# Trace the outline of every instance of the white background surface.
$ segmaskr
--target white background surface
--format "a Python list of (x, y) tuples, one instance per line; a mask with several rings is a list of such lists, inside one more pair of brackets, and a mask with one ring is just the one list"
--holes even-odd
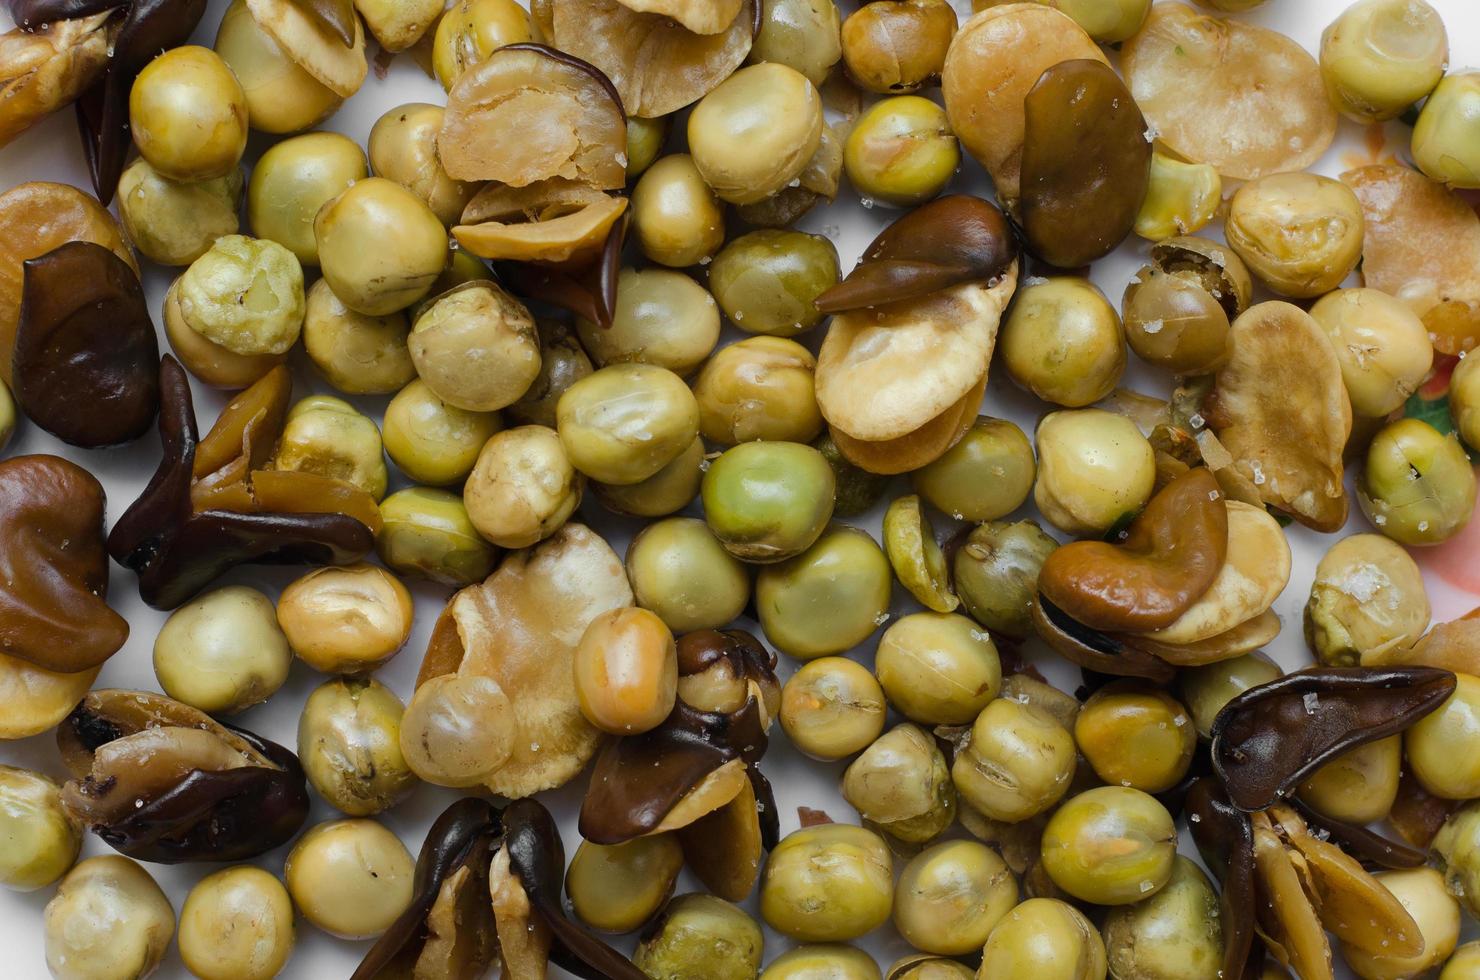
[[(159, 443), (153, 432), (129, 447), (107, 451), (74, 450), (33, 427), (24, 426), (6, 454), (55, 453), (78, 461), (107, 486), (109, 526), (136, 497), (158, 463)], [(90, 190), (71, 109), (54, 116), (0, 151), (0, 190), (32, 178), (65, 181)], [(797, 827), (797, 806), (818, 807), (843, 822), (857, 819), (836, 789), (844, 764), (824, 765), (796, 755), (777, 726), (764, 767), (777, 791), (783, 834)], [(158, 689), (151, 665), (152, 642), (166, 616), (139, 601), (133, 574), (113, 566), (109, 600), (131, 623), (130, 641), (104, 668), (97, 686)], [(441, 88), (403, 57), (383, 80), (372, 73), (361, 91), (321, 128), (342, 132), (364, 145), (373, 122), (387, 109), (408, 101), (445, 101)], [(0, 979), (39, 980), (47, 976), (42, 947), (41, 910), (54, 889), (23, 895), (0, 891)], [(1300, 615), (1316, 561), (1335, 539), (1295, 526), (1288, 529), (1296, 555), (1291, 583), (1274, 607), (1285, 627), (1268, 651), (1289, 669), (1311, 662), (1301, 637)], [(847, 271), (870, 239), (899, 213), (886, 208), (865, 209), (845, 184), (835, 205), (805, 217), (798, 227), (834, 238)], [(272, 700), (231, 719), (289, 747), (295, 746), (298, 715), (309, 692), (325, 678), (296, 662), (289, 682)], [(326, 936), (300, 918), (297, 948), (283, 976), (316, 980), (348, 976), (370, 944), (342, 942)], [(1270, 0), (1263, 8), (1238, 17), (1284, 31), (1314, 53), (1321, 30), (1347, 6), (1347, 0)], [(376, 675), (404, 699), (409, 697), (430, 629), (449, 592), (439, 586), (409, 581), (416, 598), (416, 625), (407, 648)], [(1473, 0), (1429, 0), (1443, 14), (1449, 33), (1453, 66), (1480, 66), (1480, 5)], [(423, 786), (406, 803), (382, 818), (416, 853), (428, 824), (456, 794)], [(1027, 432), (1046, 407), (1014, 388), (1000, 369), (994, 369), (982, 411), (1016, 420)], [(1128, 279), (1144, 260), (1147, 244), (1133, 237), (1114, 255), (1096, 264), (1092, 277), (1116, 305)], [(0, 745), (0, 762), (33, 768), (66, 778), (51, 735)], [(1342, 120), (1336, 145), (1314, 170), (1331, 175), (1368, 160), (1363, 128)], [(587, 780), (584, 773), (563, 789), (540, 797), (560, 816), (569, 856), (578, 842), (573, 819)], [(218, 865), (149, 866), (178, 910), (192, 885)], [(612, 517), (589, 494), (578, 517), (603, 532), (620, 555), (637, 523)], [(247, 583), (273, 596), (302, 569), (245, 569), (228, 574), (216, 584)], [(1453, 618), (1480, 602), (1430, 578), (1435, 620)], [(885, 965), (911, 950), (887, 927), (861, 942)], [(309, 366), (299, 347), (292, 361), (296, 397), (330, 390)], [(1149, 372), (1132, 357), (1126, 384), (1150, 394), (1165, 395), (1168, 380)], [(1038, 646), (1030, 654), (1062, 688), (1073, 691), (1078, 675)], [(145, 283), (156, 320), (164, 292), (176, 271), (155, 267), (145, 272)], [(220, 394), (196, 384), (196, 410), (204, 434), (224, 400)], [(210, 45), (227, 0), (214, 0), (191, 42)], [(952, 188), (985, 194), (990, 186), (979, 168), (968, 160)], [(1388, 151), (1407, 157), (1407, 128), (1391, 123)], [(159, 976), (172, 979), (189, 977), (173, 947)], [(254, 862), (279, 875), (287, 848), (282, 848)], [(892, 613), (896, 616), (919, 608), (896, 586)], [(767, 962), (792, 944), (767, 930)], [(317, 797), (309, 825), (339, 816)], [(355, 402), (378, 419), (387, 398), (363, 398)], [(248, 149), (249, 165), (271, 142), (255, 134)], [(1354, 503), (1347, 534), (1368, 529)], [(96, 838), (88, 837), (83, 856), (109, 852)], [(857, 523), (878, 535), (878, 512)], [(852, 655), (871, 664), (872, 640)], [(952, 0), (963, 20), (970, 13), (970, 0)], [(392, 490), (408, 485), (392, 466)], [(798, 666), (783, 656), (782, 680)], [(699, 887), (686, 872), (678, 891)], [(815, 349), (822, 331), (801, 338)], [(886, 499), (907, 491), (900, 480)], [(939, 534), (952, 532), (949, 522), (938, 523)], [(725, 343), (740, 335), (727, 327)], [(841, 0), (846, 14), (853, 0)]]

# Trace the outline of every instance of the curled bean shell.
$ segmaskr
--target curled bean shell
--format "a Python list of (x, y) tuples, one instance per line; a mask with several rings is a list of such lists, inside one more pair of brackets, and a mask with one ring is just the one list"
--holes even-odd
[(1293, 791), (1302, 779), (1326, 762), (1348, 750), (1405, 730), (1444, 702), (1455, 690), (1455, 677), (1450, 672), (1428, 668), (1312, 668), (1283, 676), (1238, 695), (1222, 709), (1212, 724), (1212, 762), (1234, 805), (1249, 811), (1265, 809)]
[(1139, 677), (1159, 683), (1169, 683), (1175, 676), (1175, 667), (1157, 657), (1130, 645), (1114, 637), (1078, 623), (1040, 595), (1033, 604), (1031, 619), (1035, 632), (1055, 652), (1079, 666), (1102, 674)]
[(72, 445), (94, 448), (126, 443), (142, 435), (153, 422), (159, 408), (158, 351), (155, 329), (136, 272), (108, 248), (89, 242), (72, 242), (26, 262), (20, 315), (13, 360), (14, 394), (24, 413), (43, 428)]
[(103, 486), (80, 466), (55, 456), (21, 456), (0, 463), (0, 654), (25, 660), (45, 670), (73, 673), (95, 670), (123, 645), (128, 635), (128, 624), (106, 604), (109, 566), (103, 543), (105, 500)]
[(1318, 160), (1334, 140), (1337, 114), (1326, 95), (1316, 60), (1293, 40), (1277, 32), (1242, 21), (1207, 16), (1182, 3), (1160, 3), (1153, 6), (1143, 28), (1122, 48), (1122, 67), (1131, 92), (1153, 126), (1158, 140), (1187, 160), (1213, 165), (1224, 176), (1247, 181), (1269, 173), (1303, 170)]
[(17, 28), (0, 36), (0, 147), (54, 111), (73, 101), (102, 77), (109, 58), (108, 29), (109, 11), (45, 24), (31, 31)]
[(554, 265), (590, 263), (600, 255), (611, 231), (628, 207), (628, 199), (603, 193), (589, 185), (556, 176), (521, 188), (491, 183), (472, 199), (452, 233), (464, 250), (485, 259), (545, 263)]
[(332, 3), (302, 3), (297, 0), (246, 0), (248, 9), (256, 22), (297, 66), (343, 99), (351, 96), (360, 88), (369, 70), (365, 54), (365, 32), (360, 19), (353, 12), (349, 14), (347, 27), (353, 32), (351, 42), (345, 42), (342, 22), (331, 32), (324, 30), (325, 16)]
[(1211, 778), (1199, 778), (1189, 789), (1184, 806), (1192, 836), (1207, 866), (1221, 877), (1220, 908), (1224, 939), (1222, 977), (1242, 977), (1254, 943), (1254, 872), (1253, 831), (1248, 815), (1233, 806), (1220, 786)]
[(1132, 232), (1149, 184), (1152, 150), (1145, 120), (1131, 95), (1113, 69), (1096, 59), (1061, 62), (1045, 71), (1024, 99), (1025, 123), (1019, 208), (1029, 250), (1051, 265), (1067, 269), (1085, 265), (1109, 253)]

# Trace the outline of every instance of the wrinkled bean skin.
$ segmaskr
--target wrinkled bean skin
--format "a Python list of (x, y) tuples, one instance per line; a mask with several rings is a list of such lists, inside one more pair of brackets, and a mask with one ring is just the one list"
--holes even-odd
[(1019, 203), (1028, 249), (1049, 264), (1062, 268), (1076, 268), (1106, 255), (1131, 233), (1149, 184), (1153, 144), (1146, 138), (1147, 124), (1130, 93), (1115, 71), (1100, 61), (1085, 59), (1061, 63), (1045, 71), (1024, 101), (1026, 124)]
[(1294, 791), (1300, 781), (1328, 761), (1346, 751), (1402, 731), (1443, 704), (1456, 689), (1455, 674), (1431, 668), (1313, 668), (1289, 674), (1240, 694), (1226, 705), (1212, 724), (1212, 764), (1234, 805), (1246, 811), (1262, 810)]
[(1214, 475), (1202, 466), (1176, 479), (1153, 498), (1144, 511), (1130, 524), (1120, 542), (1078, 541), (1059, 548), (1049, 555), (1039, 575), (1039, 589), (1052, 603), (1084, 625), (1101, 630), (1145, 631), (1169, 626), (1209, 589), (1225, 561), (1228, 541), (1227, 510)]
[(1252, 829), (1248, 817), (1229, 802), (1223, 790), (1210, 778), (1195, 780), (1184, 804), (1193, 838), (1207, 866), (1221, 877), (1220, 907), (1224, 938), (1223, 977), (1242, 977), (1254, 945), (1254, 862)]
[(842, 282), (823, 293), (816, 301), (817, 310), (831, 314), (916, 298), (969, 281), (989, 281), (1004, 273), (1017, 256), (1017, 243), (1002, 212), (989, 202), (967, 195), (946, 195), (909, 212), (881, 232), (864, 252), (860, 261)]
[(130, 631), (127, 623), (106, 605), (109, 566), (103, 544), (105, 498), (102, 484), (80, 467), (56, 456), (21, 456), (0, 463), (0, 651), (55, 671), (78, 672), (99, 666), (123, 645)]
[(12, 364), (15, 398), (28, 418), (67, 443), (87, 449), (127, 443), (143, 434), (153, 422), (159, 407), (157, 340), (142, 288), (133, 269), (110, 250), (94, 243), (74, 241), (25, 263), (20, 318)]
[(1033, 628), (1049, 647), (1069, 661), (1089, 670), (1117, 676), (1141, 677), (1162, 684), (1170, 682), (1176, 674), (1175, 668), (1164, 660), (1126, 644), (1115, 638), (1076, 621), (1040, 594), (1032, 606), (1031, 616)]
[[(292, 751), (249, 732), (212, 721), (208, 716), (163, 696), (140, 691), (103, 690), (90, 693), (57, 730), (58, 744), (75, 777), (63, 790), (63, 805), (111, 847), (135, 859), (159, 863), (203, 861), (230, 862), (251, 858), (288, 842), (308, 816), (309, 800), (303, 771)], [(195, 762), (192, 744), (166, 741), (157, 753), (135, 751), (134, 759), (114, 761), (114, 766), (137, 766), (136, 784), (122, 785), (114, 775), (95, 778), (96, 753), (110, 743), (151, 730), (166, 736), (172, 731), (203, 731), (225, 752), (246, 757), (237, 768), (213, 768), (214, 756)], [(150, 798), (132, 798), (141, 786)]]

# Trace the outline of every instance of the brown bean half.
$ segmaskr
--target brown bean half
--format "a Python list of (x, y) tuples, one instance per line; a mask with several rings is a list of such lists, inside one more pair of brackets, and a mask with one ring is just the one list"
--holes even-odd
[(0, 652), (54, 671), (73, 673), (97, 667), (122, 646), (128, 635), (128, 624), (106, 604), (109, 564), (103, 547), (104, 491), (99, 482), (79, 466), (56, 456), (21, 456), (0, 463)]
[(1112, 68), (1094, 59), (1064, 61), (1046, 70), (1024, 100), (1025, 126), (1019, 206), (1029, 251), (1050, 264), (1062, 268), (1080, 267), (1109, 253), (1130, 234), (1149, 185), (1152, 145), (1147, 136), (1147, 123), (1126, 86)]
[(1226, 558), (1228, 539), (1227, 508), (1215, 477), (1207, 468), (1199, 467), (1179, 476), (1158, 493), (1129, 526), (1121, 542), (1078, 541), (1051, 552), (1039, 575), (1039, 589), (1050, 601), (1080, 623), (1098, 630), (1133, 631), (1160, 629), (1173, 623), (1211, 586)]
[(15, 398), (26, 415), (42, 428), (70, 444), (88, 449), (130, 442), (149, 429), (159, 410), (158, 351), (155, 329), (135, 270), (106, 247), (76, 240), (25, 262), (20, 317), (12, 366)]
[(1289, 674), (1249, 690), (1228, 702), (1212, 724), (1212, 764), (1234, 805), (1247, 811), (1261, 810), (1281, 800), (1315, 769), (1343, 752), (1402, 731), (1440, 706), (1455, 691), (1455, 676), (1448, 671), (1426, 668), (1375, 669), (1359, 668), (1313, 668)]

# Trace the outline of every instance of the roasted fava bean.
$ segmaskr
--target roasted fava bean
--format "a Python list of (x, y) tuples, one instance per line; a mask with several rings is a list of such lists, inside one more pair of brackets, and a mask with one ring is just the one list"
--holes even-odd
[(385, 495), (388, 479), (381, 436), (373, 420), (354, 409), (349, 403), (331, 396), (319, 395), (301, 399), (288, 412), (273, 465), (273, 469), (312, 473), (349, 483), (367, 493), (377, 501)]
[(1050, 898), (1031, 898), (1015, 907), (993, 929), (982, 951), (982, 963), (977, 975), (982, 980), (999, 976), (1028, 976), (1056, 980), (1103, 980), (1107, 970), (1106, 947), (1099, 934), (1082, 912), (1065, 902)]
[(484, 538), (501, 547), (515, 549), (530, 546), (554, 533), (571, 515), (580, 503), (584, 482), (580, 474), (576, 472), (556, 432), (543, 426), (522, 426), (500, 432), (490, 438), (484, 446), (464, 488), (464, 500), (469, 518)]
[(246, 147), (248, 107), (245, 93), (228, 65), (212, 49), (186, 45), (165, 52), (144, 67), (133, 83), (129, 98), (130, 129), (139, 152), (159, 173), (172, 180), (189, 181), (222, 178), (236, 169)]
[(979, 522), (995, 521), (1017, 510), (1026, 500), (1032, 489), (1036, 468), (1031, 444), (1021, 429), (1010, 421), (980, 415), (959, 442), (938, 459), (913, 473), (910, 478), (914, 489), (934, 507), (956, 519)]
[(1045, 828), (1041, 848), (1043, 867), (1056, 885), (1079, 899), (1101, 905), (1127, 905), (1148, 898), (1170, 881), (1176, 852), (1176, 830), (1170, 815), (1158, 801), (1140, 790), (1116, 785), (1092, 789), (1071, 798), (1053, 814)]
[(998, 922), (1018, 903), (1018, 884), (1002, 858), (992, 849), (977, 841), (959, 840), (934, 845), (908, 861), (896, 887), (894, 921), (902, 936), (917, 949), (942, 955), (961, 956), (979, 951)]
[(646, 170), (633, 189), (631, 200), (633, 229), (644, 253), (649, 259), (662, 265), (679, 268), (695, 265), (712, 257), (725, 242), (724, 214), (719, 200), (706, 183), (689, 154), (673, 154), (657, 161)]
[(245, 865), (220, 870), (202, 879), (190, 892), (180, 912), (178, 939), (182, 958), (193, 975), (204, 980), (271, 980), (282, 971), (295, 945), (293, 909), (287, 890), (277, 878), (262, 869)]
[[(215, 49), (236, 76), (244, 92), (250, 126), (258, 131), (270, 133), (294, 133), (310, 128), (337, 110), (346, 96), (305, 68), (296, 55), (305, 53), (300, 45), (297, 52), (289, 51), (258, 21), (245, 0), (233, 0), (223, 15), (214, 44)], [(317, 44), (341, 46), (339, 41), (312, 29), (311, 36), (303, 39)], [(363, 37), (356, 22), (359, 38), (358, 67), (362, 78), (367, 67), (363, 53)], [(355, 48), (347, 48), (342, 56), (347, 65), (354, 65)]]
[(1062, 277), (1030, 283), (1019, 290), (998, 340), (1000, 354), (1013, 380), (1046, 401), (1072, 408), (1081, 408), (1103, 399), (1117, 386), (1125, 367), (1125, 349), (1119, 316), (1100, 291), (1086, 279)]
[(756, 614), (769, 640), (781, 651), (801, 660), (840, 653), (866, 640), (888, 618), (892, 573), (885, 554), (866, 532), (837, 524), (822, 534), (809, 548), (792, 558), (762, 567), (755, 585)]
[(698, 407), (691, 391), (672, 371), (639, 362), (607, 366), (574, 384), (561, 396), (557, 408), (557, 429), (571, 461), (579, 471), (600, 482), (621, 485), (633, 484), (649, 478), (690, 447), (698, 433)]
[(740, 908), (713, 895), (693, 893), (674, 898), (642, 939), (633, 955), (633, 964), (648, 976), (660, 980), (698, 980), (701, 976), (719, 980), (750, 980), (759, 974), (763, 953), (764, 937), (758, 924)]
[(900, 96), (879, 101), (864, 114), (850, 131), (844, 146), (844, 169), (850, 183), (866, 201), (878, 201), (900, 207), (913, 207), (938, 195), (955, 174), (960, 162), (960, 151), (943, 109), (933, 102), (919, 96)]
[(1000, 692), (1001, 668), (996, 648), (989, 636), (970, 619), (957, 614), (925, 612), (908, 615), (891, 625), (879, 640), (874, 669), (890, 704), (912, 720), (928, 725), (956, 725), (970, 723)]
[(377, 550), (383, 562), (400, 574), (420, 576), (439, 583), (461, 587), (483, 580), (493, 569), (498, 551), (477, 532), (460, 497), (446, 491), (422, 487), (412, 487), (389, 496), (379, 505), (384, 527), (377, 539)]
[(954, 821), (956, 810), (956, 794), (945, 757), (930, 735), (912, 724), (901, 724), (878, 738), (854, 760), (844, 772), (841, 792), (868, 826), (902, 842), (918, 844), (937, 838)]
[(60, 786), (43, 774), (9, 766), (0, 766), (0, 870), (0, 885), (13, 891), (28, 892), (50, 885), (66, 873), (76, 859), (81, 846), (82, 828), (63, 807)]
[(1210, 738), (1213, 720), (1227, 703), (1245, 691), (1273, 680), (1282, 674), (1281, 668), (1263, 653), (1253, 653), (1206, 665), (1189, 668), (1181, 673), (1178, 679), (1182, 701), (1188, 708), (1200, 737)]
[(823, 657), (806, 663), (782, 687), (779, 718), (784, 730), (798, 750), (811, 757), (827, 761), (840, 759), (862, 750), (875, 741), (883, 731), (887, 707), (880, 684), (869, 671), (857, 662), (841, 657)]
[(713, 297), (699, 283), (685, 274), (667, 269), (621, 270), (618, 277), (617, 302), (610, 325), (600, 326), (582, 319), (576, 323), (583, 345), (599, 366), (625, 362), (639, 362), (666, 368), (681, 376), (688, 376), (715, 348), (721, 329), (719, 312)]
[(153, 168), (145, 158), (141, 157), (124, 170), (119, 182), (118, 197), (120, 218), (135, 246), (147, 257), (160, 264), (180, 266), (188, 265), (207, 251), (217, 238), (237, 233), (239, 227), (238, 210), (243, 188), (243, 174), (239, 166), (223, 176), (207, 180), (183, 182), (169, 179)]
[(286, 683), (293, 654), (276, 618), (272, 600), (258, 591), (244, 586), (229, 586), (204, 594), (173, 611), (158, 635), (153, 650), (154, 670), (163, 690), (174, 699), (211, 714), (231, 714), (266, 700)]
[(1028, 250), (1051, 265), (1061, 268), (1077, 268), (1109, 253), (1132, 232), (1147, 191), (1153, 151), (1146, 120), (1120, 76), (1100, 60), (1084, 59), (1057, 64), (1045, 71), (1024, 99), (1025, 132), (1021, 159), (1020, 213)]
[(1028, 819), (1051, 808), (1067, 792), (1075, 765), (1074, 737), (1060, 722), (1040, 707), (1006, 698), (992, 700), (972, 724), (970, 740), (957, 751), (952, 768), (952, 778), (961, 799), (989, 818), (1013, 823)]
[(1155, 894), (1130, 905), (1118, 906), (1109, 911), (1103, 929), (1111, 976), (1133, 980), (1217, 980), (1221, 976), (1224, 931), (1217, 896), (1205, 873), (1189, 859), (1178, 855), (1169, 882)]
[(444, 89), (450, 91), (460, 75), (468, 68), (481, 62), (499, 48), (511, 44), (532, 41), (530, 14), (513, 0), (459, 0), (438, 21), (434, 38), (432, 60), (434, 70)]
[(810, 81), (794, 69), (779, 63), (766, 63), (745, 67), (728, 78), (701, 100), (689, 118), (688, 137), (694, 165), (719, 198), (734, 204), (753, 204), (778, 192), (799, 176), (818, 149), (824, 123), (820, 95)]
[(412, 623), (412, 604), (409, 592), (394, 576), (376, 566), (364, 564), (313, 570), (286, 587), (278, 601), (277, 616), (294, 653), (318, 671), (334, 674), (359, 674), (373, 670), (400, 650), (409, 636)]
[(392, 808), (410, 793), (417, 781), (401, 752), (400, 737), (404, 707), (394, 693), (374, 679), (330, 679), (309, 695), (298, 725), (298, 754), (310, 783), (331, 805), (351, 816), (369, 816)]
[(468, 478), (486, 442), (502, 429), (501, 419), (495, 412), (469, 411), (452, 405), (439, 398), (424, 381), (417, 379), (401, 390), (385, 409), (383, 439), (385, 448), (391, 459), (408, 477), (420, 483), (441, 487), (456, 484)]
[(1304, 615), (1306, 641), (1320, 662), (1329, 666), (1379, 665), (1413, 645), (1429, 626), (1430, 606), (1419, 567), (1406, 550), (1387, 537), (1374, 534), (1354, 534), (1335, 543), (1318, 564)]
[(1053, 412), (1041, 419), (1036, 436), (1039, 464), (1034, 489), (1035, 505), (1053, 525), (1070, 534), (1101, 535), (1121, 519), (1140, 510), (1152, 494), (1155, 476), (1155, 458), (1150, 444), (1131, 420), (1099, 409)]
[(1424, 0), (1362, 0), (1349, 6), (1322, 34), (1320, 53), (1321, 75), (1330, 99), (1340, 112), (1359, 122), (1367, 123), (1395, 118), (1433, 91), (1442, 78), (1449, 54), (1447, 33), (1440, 15)]
[(737, 327), (745, 332), (790, 337), (816, 326), (824, 315), (815, 306), (816, 299), (839, 282), (839, 267), (836, 247), (827, 238), (787, 229), (761, 229), (735, 238), (717, 254), (709, 269), (709, 287), (727, 318)]
[[(367, 145), (371, 166), (375, 174), (400, 184), (425, 203), (445, 226), (456, 224), (477, 190), (477, 185), (455, 180), (446, 173), (437, 156), (436, 137), (442, 126), (444, 111), (443, 107), (424, 103), (408, 103), (389, 110), (378, 119), (371, 130)], [(471, 6), (474, 0), (460, 3), (443, 20), (455, 19), (457, 10)]]
[(1182, 780), (1190, 766), (1197, 743), (1195, 727), (1185, 707), (1163, 691), (1129, 680), (1115, 682), (1100, 689), (1086, 701), (1075, 721), (1075, 741), (1099, 777), (1108, 784), (1133, 787), (1149, 793), (1166, 792)]
[(747, 59), (753, 62), (777, 62), (785, 64), (803, 74), (816, 86), (822, 86), (830, 70), (842, 56), (840, 32), (841, 20), (835, 0), (761, 0), (760, 26)]
[(1363, 511), (1381, 533), (1408, 546), (1437, 544), (1454, 536), (1470, 521), (1475, 506), (1477, 487), (1474, 469), (1455, 434), (1444, 435), (1420, 419), (1406, 418), (1392, 423), (1380, 430), (1369, 445), (1366, 461), (1358, 481), (1358, 499)]
[(1033, 521), (1006, 522), (993, 521), (973, 529), (954, 554), (952, 578), (963, 609), (989, 630), (1020, 640), (1032, 634), (1030, 609), (1037, 593), (1038, 574), (1048, 557), (1059, 545)]
[(125, 857), (110, 855), (91, 858), (72, 868), (45, 909), (44, 936), (48, 969), (56, 980), (127, 980), (151, 975), (159, 966), (172, 939), (176, 921), (170, 902), (153, 878), (139, 865)]
[(672, 712), (677, 694), (678, 666), (674, 636), (658, 616), (646, 609), (630, 607), (611, 611), (592, 620), (576, 649), (573, 662), (575, 688), (582, 714), (595, 726), (611, 734), (628, 735), (648, 731), (660, 724)]
[[(447, 231), (425, 202), (399, 184), (378, 176), (359, 180), (323, 205), (314, 218), (314, 232), (321, 269), (333, 292), (350, 308), (375, 317), (406, 308), (426, 296), (447, 261), (448, 247)], [(382, 247), (366, 248), (366, 242), (382, 243)]]
[(844, 21), (841, 35), (843, 60), (853, 80), (867, 91), (891, 95), (916, 91), (941, 74), (949, 46), (957, 28), (956, 13), (946, 0), (888, 0), (888, 2), (865, 4)]
[(700, 433), (707, 439), (727, 446), (757, 440), (806, 443), (819, 434), (823, 423), (815, 398), (814, 376), (816, 361), (812, 354), (798, 343), (781, 337), (751, 337), (720, 349), (705, 364), (692, 384), (700, 413)]
[(672, 631), (679, 634), (701, 629), (717, 629), (729, 624), (742, 613), (750, 598), (750, 578), (745, 566), (725, 549), (703, 520), (687, 517), (675, 517), (649, 524), (633, 538), (626, 555), (626, 569), (638, 605), (655, 612)]
[(701, 489), (706, 521), (729, 552), (744, 561), (761, 563), (778, 562), (800, 554), (820, 538), (831, 516), (835, 483), (833, 471), (820, 452), (808, 446), (792, 443), (749, 442), (738, 445), (714, 460), (705, 474)]
[(336, 133), (314, 132), (284, 140), (268, 149), (253, 168), (247, 194), (248, 221), (254, 234), (286, 247), (305, 265), (319, 265), (318, 246), (314, 231), (314, 219), (321, 207), (357, 181), (369, 176), (365, 154), (351, 139)]
[(1459, 903), (1447, 889), (1443, 875), (1431, 868), (1414, 868), (1376, 873), (1373, 877), (1398, 900), (1419, 927), (1423, 942), (1423, 951), (1415, 956), (1374, 955), (1350, 943), (1342, 943), (1341, 952), (1347, 963), (1362, 980), (1393, 980), (1422, 975), (1440, 965), (1454, 951), (1459, 939), (1461, 920)]
[(1354, 193), (1339, 181), (1310, 173), (1281, 173), (1263, 177), (1241, 186), (1232, 199), (1226, 223), (1228, 243), (1259, 279), (1279, 294), (1300, 298), (1320, 296), (1336, 288), (1356, 266), (1362, 255), (1364, 224), (1362, 208)]
[(1480, 155), (1475, 151), (1476, 106), (1480, 99), (1480, 71), (1449, 73), (1436, 87), (1425, 102), (1412, 135), (1413, 160), (1426, 175), (1451, 187), (1469, 189), (1480, 187)]
[(294, 905), (312, 924), (335, 936), (347, 939), (368, 939), (379, 935), (395, 921), (412, 899), (414, 862), (403, 843), (383, 826), (369, 819), (347, 819), (318, 824), (299, 839), (286, 859), (283, 875)]
[(760, 901), (761, 915), (770, 926), (793, 938), (809, 942), (836, 942), (858, 937), (887, 921), (892, 910), (893, 894), (892, 860), (888, 847), (878, 835), (861, 827), (842, 824), (826, 824), (794, 831), (773, 848), (764, 871)]
[(349, 309), (334, 294), (327, 281), (320, 279), (308, 292), (302, 333), (306, 352), (317, 369), (334, 388), (348, 394), (386, 394), (397, 391), (416, 378), (416, 369), (407, 347), (407, 340), (410, 330), (404, 315), (398, 312), (376, 318)]
[(665, 833), (633, 839), (616, 845), (599, 845), (583, 840), (572, 858), (565, 877), (565, 889), (576, 917), (592, 928), (605, 932), (624, 933), (636, 930), (651, 919), (669, 899), (683, 865), (683, 851), (675, 835)]

